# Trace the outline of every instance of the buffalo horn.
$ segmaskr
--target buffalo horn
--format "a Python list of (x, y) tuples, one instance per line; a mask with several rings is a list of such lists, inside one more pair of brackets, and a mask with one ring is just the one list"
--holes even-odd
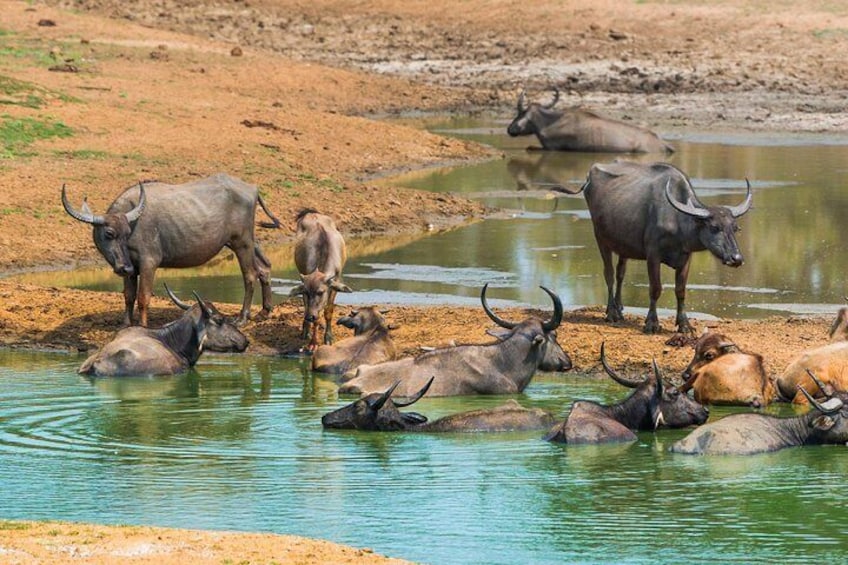
[(213, 317), (214, 313), (206, 304), (196, 291), (192, 291), (193, 295), (200, 305), (205, 315), (210, 318)]
[(395, 406), (400, 408), (408, 406), (413, 404), (422, 398), (426, 393), (429, 389), (434, 380), (434, 376), (432, 376), (424, 386), (412, 397), (408, 401), (404, 402), (394, 402)]
[(673, 197), (671, 193), (671, 179), (668, 179), (665, 189), (666, 196), (670, 204), (677, 210), (685, 214), (695, 217), (704, 219), (709, 218), (712, 214), (708, 209), (701, 207), (695, 206), (689, 203), (684, 203), (680, 202)]
[(558, 101), (559, 99), (560, 94), (559, 90), (555, 86), (554, 91), (553, 98), (551, 102), (544, 106), (545, 109), (550, 109), (554, 107)]
[(698, 378), (700, 374), (695, 374), (690, 376), (685, 380), (683, 384), (678, 387), (679, 392), (682, 394), (686, 394), (693, 386), (695, 382)]
[(187, 310), (190, 309), (190, 305), (180, 300), (170, 289), (167, 284), (168, 283), (163, 283), (163, 285), (167, 294), (173, 303), (183, 310)]
[(517, 108), (518, 112), (521, 113), (526, 112), (527, 108), (526, 89), (522, 89), (518, 99)]
[(600, 359), (603, 367), (608, 375), (614, 380), (623, 386), (630, 388), (637, 388), (641, 383), (641, 381), (637, 381), (626, 378), (619, 375), (608, 365), (605, 355), (605, 342), (602, 343), (600, 350)]
[(807, 373), (825, 396), (829, 396), (825, 389), (825, 385), (809, 368), (805, 368)]
[(396, 388), (400, 384), (401, 380), (398, 380), (386, 391), (376, 400), (368, 406), (375, 411), (379, 411), (383, 406), (389, 399)]
[(487, 288), (489, 283), (486, 283), (483, 288), (481, 292), (481, 302), (484, 310), (488, 317), (499, 326), (508, 329), (514, 329), (518, 324), (516, 323), (508, 322), (500, 318), (492, 312), (488, 305), (485, 297)]
[(729, 211), (734, 218), (737, 218), (743, 215), (751, 208), (752, 202), (752, 195), (750, 183), (746, 177), (746, 184), (747, 188), (745, 200), (740, 205), (729, 207), (728, 208)]
[(660, 396), (662, 395), (663, 379), (662, 373), (657, 363), (655, 358), (652, 358), (652, 366), (657, 385), (657, 395)]
[(835, 412), (842, 408), (843, 404), (838, 398), (835, 400), (839, 401), (833, 406), (826, 406), (822, 404), (815, 400), (805, 388), (798, 384), (797, 388), (807, 399), (812, 406), (816, 409), (824, 414), (830, 414)]
[(554, 306), (554, 311), (551, 320), (543, 323), (543, 328), (545, 332), (549, 332), (558, 328), (562, 321), (563, 315), (563, 307), (560, 299), (554, 292), (544, 286), (540, 286), (552, 299)]
[(142, 182), (139, 180), (139, 201), (137, 205), (131, 210), (125, 214), (127, 221), (131, 223), (137, 220), (141, 215), (144, 210), (146, 203), (146, 199), (145, 190)]
[(82, 212), (75, 209), (73, 207), (67, 199), (66, 190), (66, 185), (63, 183), (61, 196), (64, 209), (71, 217), (83, 222), (95, 225), (105, 225), (105, 218), (102, 216), (93, 215), (87, 208)]

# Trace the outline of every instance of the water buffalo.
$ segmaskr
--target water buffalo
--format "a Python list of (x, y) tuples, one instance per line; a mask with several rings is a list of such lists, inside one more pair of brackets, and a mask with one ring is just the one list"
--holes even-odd
[(464, 345), (435, 350), (421, 355), (375, 365), (361, 365), (340, 388), (340, 393), (355, 393), (364, 395), (387, 390), (395, 380), (403, 379), (397, 391), (398, 396), (409, 397), (433, 375), (434, 382), (430, 390), (430, 396), (445, 396), (479, 394), (514, 394), (522, 391), (530, 381), (549, 346), (548, 333), (554, 331), (562, 322), (563, 308), (559, 297), (549, 289), (541, 287), (553, 301), (554, 311), (550, 321), (544, 321), (534, 316), (519, 323), (505, 321), (494, 315), (488, 307), (485, 296), (488, 283), (481, 290), (481, 299), (485, 312), (496, 324), (510, 331), (508, 336), (496, 343), (483, 345)]
[[(606, 319), (615, 322), (623, 320), (621, 290), (628, 259), (646, 260), (649, 278), (650, 304), (644, 327), (646, 333), (656, 333), (661, 330), (656, 311), (656, 304), (662, 291), (659, 265), (664, 264), (675, 269), (675, 290), (677, 301), (676, 324), (679, 332), (692, 332), (685, 310), (685, 293), (691, 256), (694, 252), (708, 250), (726, 265), (737, 267), (744, 263), (734, 234), (739, 230), (736, 219), (749, 211), (753, 196), (748, 182), (745, 201), (737, 206), (706, 206), (698, 201), (687, 175), (671, 165), (664, 163), (642, 164), (624, 161), (616, 161), (609, 164), (593, 164), (582, 188), (592, 220), (596, 239), (604, 265), (604, 276), (608, 292)], [(618, 263), (614, 275), (612, 253), (618, 254)]]
[[(213, 313), (213, 317), (222, 322), (208, 325), (204, 345), (204, 349), (208, 351), (221, 352), (244, 352), (249, 344), (249, 340), (233, 322), (222, 315), (211, 301), (206, 300), (204, 305)], [(199, 304), (191, 305), (180, 300), (170, 289), (167, 284), (163, 284), (166, 292), (173, 303), (184, 311), (188, 311), (192, 308), (199, 309)]]
[(341, 282), (341, 278), (346, 259), (346, 248), (344, 239), (337, 229), (333, 219), (310, 208), (300, 211), (296, 218), (297, 226), (295, 249), (295, 262), (302, 281), (290, 291), (290, 296), (302, 295), (304, 306), (304, 320), (302, 328), (302, 339), (311, 337), (308, 347), (311, 351), (317, 348), (318, 317), (323, 309), (325, 323), (324, 344), (333, 344), (332, 323), (335, 297), (337, 292), (352, 292), (351, 288)]
[(367, 307), (354, 311), (338, 320), (338, 324), (354, 330), (354, 336), (340, 341), (333, 345), (321, 345), (315, 351), (312, 357), (312, 370), (318, 372), (342, 374), (363, 364), (375, 364), (395, 359), (398, 353), (389, 332), (390, 328), (380, 310), (374, 307)]
[(843, 307), (839, 311), (829, 333), (831, 343), (806, 350), (791, 362), (777, 379), (777, 388), (782, 397), (795, 403), (802, 404), (806, 403), (806, 396), (799, 391), (799, 386), (814, 396), (820, 395), (819, 388), (809, 377), (808, 371), (814, 372), (820, 380), (831, 385), (837, 389), (844, 391), (848, 390), (848, 342), (845, 338), (846, 315), (848, 315), (848, 308)]
[(703, 404), (730, 405), (747, 405), (757, 407), (765, 407), (774, 399), (776, 392), (773, 382), (767, 377), (761, 355), (743, 352), (730, 338), (721, 333), (706, 332), (696, 342), (693, 358), (683, 373), (684, 384), (681, 388), (681, 392), (686, 392), (691, 388), (694, 392), (694, 398)]
[(827, 400), (820, 404), (802, 388), (798, 390), (806, 396), (812, 407), (808, 413), (797, 417), (782, 418), (756, 413), (734, 414), (700, 427), (671, 446), (671, 452), (694, 455), (746, 455), (775, 451), (789, 447), (823, 444), (845, 444), (848, 440), (848, 394), (837, 392), (822, 382), (822, 387), (827, 393)]
[(112, 339), (83, 363), (78, 372), (85, 375), (101, 377), (112, 376), (168, 375), (183, 372), (196, 363), (202, 352), (209, 326), (224, 324), (223, 317), (207, 307), (206, 303), (195, 292), (198, 308), (191, 307), (178, 319), (158, 329), (151, 329), (135, 326), (122, 329)]
[(663, 384), (663, 376), (654, 360), (653, 365), (653, 375), (641, 380), (633, 380), (619, 375), (607, 364), (603, 343), (601, 349), (601, 362), (608, 375), (620, 384), (634, 390), (625, 400), (613, 405), (603, 405), (593, 401), (579, 400), (574, 402), (567, 419), (550, 430), (544, 438), (549, 441), (577, 444), (593, 444), (632, 441), (638, 439), (634, 431), (652, 431), (660, 427), (677, 428), (701, 424), (707, 420), (709, 410), (690, 398), (676, 387)]
[(603, 117), (593, 112), (576, 107), (563, 110), (554, 110), (559, 97), (559, 91), (555, 88), (552, 102), (545, 105), (537, 103), (527, 103), (526, 92), (522, 91), (518, 98), (517, 115), (507, 128), (507, 133), (512, 137), (535, 134), (543, 149), (550, 150), (594, 152), (622, 152), (627, 153), (674, 152), (673, 148), (652, 131), (622, 122)]
[(230, 248), (237, 257), (244, 281), (244, 302), (237, 322), (242, 325), (248, 320), (255, 282), (258, 278), (262, 287), (263, 307), (259, 317), (265, 317), (272, 310), (272, 295), (270, 285), (270, 263), (254, 240), (254, 221), (256, 206), (260, 205), (273, 222), (261, 222), (262, 227), (279, 227), (279, 220), (268, 210), (256, 187), (222, 173), (180, 185), (151, 182), (127, 188), (109, 207), (105, 215), (94, 215), (84, 201), (81, 210), (76, 210), (68, 201), (64, 184), (62, 188), (62, 203), (67, 213), (75, 219), (92, 225), (95, 245), (116, 273), (124, 279), (125, 314), (124, 325), (132, 325), (134, 304), (137, 298), (141, 326), (146, 326), (155, 273), (158, 267), (177, 268), (200, 266), (210, 260), (224, 247)]
[(422, 397), (433, 382), (432, 378), (406, 402), (395, 401), (390, 398), (398, 385), (398, 381), (384, 392), (369, 394), (348, 405), (322, 416), (322, 424), (325, 428), (342, 429), (354, 429), (368, 431), (460, 432), (497, 432), (547, 429), (555, 422), (552, 415), (541, 409), (526, 409), (511, 399), (502, 405), (491, 409), (473, 410), (447, 416), (431, 422), (423, 415), (413, 412), (400, 412), (398, 408), (409, 406)]

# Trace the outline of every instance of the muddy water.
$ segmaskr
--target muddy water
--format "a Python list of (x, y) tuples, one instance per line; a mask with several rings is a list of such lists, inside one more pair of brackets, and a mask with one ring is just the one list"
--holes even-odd
[[(503, 158), (473, 166), (416, 173), (387, 181), (429, 190), (461, 193), (507, 211), (497, 217), (452, 231), (408, 239), (353, 241), (345, 280), (358, 292), (340, 297), (340, 303), (476, 304), (480, 288), (486, 281), (492, 284), (491, 296), (503, 303), (545, 305), (546, 297), (537, 288), (541, 283), (557, 291), (569, 307), (606, 303), (601, 263), (583, 198), (558, 195), (545, 189), (554, 183), (579, 188), (593, 162), (613, 160), (614, 155), (524, 151), (535, 142), (531, 138), (510, 139), (504, 134), (505, 124), (478, 121), (431, 123), (432, 130), (481, 141), (503, 149)], [(742, 202), (746, 176), (754, 187), (754, 209), (740, 220), (739, 242), (746, 263), (738, 269), (727, 268), (705, 251), (694, 255), (688, 287), (688, 310), (701, 317), (759, 317), (777, 313), (833, 313), (848, 292), (844, 275), (848, 270), (848, 253), (844, 252), (844, 228), (848, 212), (848, 137), (805, 135), (692, 135), (671, 139), (678, 151), (666, 159), (689, 174), (703, 202), (726, 204)], [(185, 297), (194, 289), (214, 300), (241, 302), (241, 281), (234, 260), (225, 258), (211, 267), (192, 271), (163, 271), (160, 277)], [(120, 281), (105, 268), (85, 272), (31, 275), (26, 278), (92, 289), (120, 289)], [(630, 312), (642, 312), (647, 305), (647, 277), (644, 262), (631, 262), (623, 291), (624, 304)], [(297, 278), (289, 248), (271, 250), (278, 300), (283, 300)], [(662, 276), (666, 289), (659, 305), (666, 315), (674, 311), (673, 272), (663, 267)], [(634, 157), (647, 162), (656, 157)]]
[[(322, 431), (320, 415), (341, 405), (334, 384), (303, 371), (295, 361), (234, 356), (204, 356), (194, 371), (175, 378), (82, 379), (75, 374), (81, 356), (0, 351), (0, 477), (3, 519), (42, 519), (288, 533), (330, 539), (425, 563), (497, 564), (587, 562), (840, 562), (848, 559), (848, 515), (840, 486), (848, 469), (848, 451), (843, 447), (798, 448), (754, 457), (691, 457), (668, 454), (667, 447), (685, 431), (642, 434), (637, 443), (607, 447), (569, 447), (541, 442), (540, 433), (431, 435)], [(539, 375), (517, 401), (562, 415), (575, 398), (615, 401), (628, 392), (610, 381), (579, 376)], [(498, 405), (504, 398), (422, 399), (415, 409), (432, 418), (456, 411)], [(730, 409), (713, 409), (713, 418), (729, 413)], [(792, 408), (782, 405), (775, 413), (789, 415)]]

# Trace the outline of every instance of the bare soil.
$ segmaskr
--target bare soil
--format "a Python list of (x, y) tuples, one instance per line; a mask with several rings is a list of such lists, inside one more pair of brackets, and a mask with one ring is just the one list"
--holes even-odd
[[(271, 208), (283, 219), (292, 219), (298, 209), (309, 205), (335, 217), (346, 236), (393, 234), (408, 237), (476, 220), (493, 211), (460, 197), (427, 193), (373, 181), (396, 171), (499, 157), (488, 148), (374, 118), (444, 112), (486, 112), (509, 120), (520, 88), (539, 98), (553, 86), (563, 90), (563, 104), (579, 104), (668, 133), (685, 130), (846, 132), (848, 7), (818, 0), (628, 2), (433, 0), (426, 2), (331, 0), (139, 1), (98, 0), (0, 1), (0, 76), (27, 85), (20, 91), (0, 85), (0, 119), (66, 124), (74, 133), (8, 149), (0, 157), (0, 275), (103, 263), (91, 242), (90, 230), (63, 213), (58, 194), (63, 183), (78, 206), (86, 195), (94, 211), (103, 210), (122, 188), (150, 177), (178, 183), (224, 170), (259, 186)], [(288, 537), (57, 524), (32, 524), (22, 528), (0, 527), (0, 554), (16, 563), (367, 562), (384, 560), (369, 552)], [(103, 344), (120, 324), (124, 300), (119, 294), (87, 292), (0, 280), (0, 345), (84, 351)], [(643, 371), (654, 356), (670, 374), (680, 372), (692, 350), (664, 345), (672, 333), (643, 335), (640, 318), (609, 326), (599, 307), (569, 313), (559, 335), (579, 371), (593, 370), (603, 340), (613, 364)], [(712, 324), (747, 349), (764, 354), (769, 372), (776, 374), (802, 349), (825, 342), (829, 320), (774, 317), (763, 321), (725, 320)], [(390, 314), (401, 349), (412, 354), (422, 345), (483, 341), (488, 322), (480, 308), (394, 308)], [(268, 320), (247, 325), (253, 354), (273, 354), (298, 348), (298, 310), (284, 302)], [(173, 308), (159, 298), (152, 304), (151, 325), (173, 319)], [(291, 241), (289, 230), (259, 230), (266, 248)], [(521, 317), (528, 313), (509, 310), (504, 317)], [(236, 313), (238, 305), (222, 305), (223, 310)]]

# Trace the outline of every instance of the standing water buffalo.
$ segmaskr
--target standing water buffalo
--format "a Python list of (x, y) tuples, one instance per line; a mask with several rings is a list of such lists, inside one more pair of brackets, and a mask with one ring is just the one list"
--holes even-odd
[(409, 406), (421, 398), (427, 391), (433, 381), (432, 377), (422, 389), (417, 392), (407, 402), (393, 401), (390, 397), (399, 384), (398, 381), (383, 393), (373, 393), (361, 398), (350, 404), (327, 414), (322, 417), (322, 427), (336, 429), (354, 429), (366, 431), (462, 432), (499, 432), (547, 429), (555, 422), (552, 415), (541, 409), (526, 409), (512, 399), (500, 406), (490, 409), (473, 410), (447, 416), (431, 422), (423, 415), (413, 412), (400, 412), (398, 408)]
[[(234, 323), (223, 316), (211, 301), (204, 301), (205, 306), (212, 314), (214, 319), (221, 322), (207, 325), (206, 338), (204, 344), (204, 350), (218, 352), (244, 352), (249, 344), (249, 340)], [(166, 292), (172, 302), (182, 310), (187, 311), (193, 308), (200, 309), (200, 304), (191, 305), (180, 300), (170, 289), (167, 284), (163, 284)]]
[(562, 321), (563, 307), (559, 297), (549, 289), (541, 287), (553, 301), (554, 313), (548, 322), (533, 316), (519, 323), (508, 322), (499, 318), (489, 309), (485, 297), (487, 283), (481, 291), (481, 299), (485, 312), (495, 323), (509, 331), (508, 335), (496, 343), (484, 345), (464, 345), (435, 350), (421, 355), (375, 365), (361, 365), (352, 377), (340, 387), (340, 393), (356, 393), (364, 395), (385, 391), (398, 379), (403, 379), (397, 390), (398, 396), (411, 397), (429, 378), (435, 377), (429, 396), (446, 396), (480, 394), (512, 394), (520, 392), (529, 384), (549, 346), (548, 334), (556, 329)]
[(62, 203), (67, 213), (77, 220), (92, 224), (95, 245), (117, 274), (124, 279), (125, 314), (124, 325), (132, 325), (134, 304), (137, 296), (141, 326), (146, 326), (155, 273), (158, 267), (177, 268), (200, 266), (210, 260), (224, 247), (230, 248), (236, 255), (243, 276), (245, 295), (238, 323), (243, 325), (248, 319), (255, 281), (258, 277), (262, 288), (263, 308), (259, 316), (266, 316), (272, 310), (272, 297), (270, 285), (270, 263), (254, 240), (254, 219), (257, 203), (273, 221), (261, 223), (262, 227), (279, 227), (279, 222), (267, 208), (256, 187), (222, 173), (180, 185), (169, 185), (157, 182), (141, 183), (126, 190), (110, 205), (105, 215), (94, 215), (84, 201), (81, 211), (74, 209), (68, 201), (64, 184), (62, 188)]
[(747, 405), (755, 407), (765, 407), (775, 398), (776, 391), (773, 381), (766, 376), (762, 356), (743, 352), (733, 341), (723, 334), (710, 332), (706, 332), (696, 341), (693, 359), (684, 371), (683, 376), (685, 383), (681, 388), (681, 392), (686, 392), (691, 388), (697, 401), (705, 404), (728, 405)]
[[(656, 311), (656, 305), (662, 291), (660, 265), (665, 264), (675, 269), (675, 292), (677, 300), (676, 324), (679, 332), (691, 333), (692, 329), (685, 312), (685, 293), (691, 257), (694, 252), (708, 250), (726, 265), (737, 267), (744, 263), (734, 234), (738, 231), (736, 219), (749, 211), (753, 196), (748, 182), (745, 201), (737, 206), (706, 206), (698, 201), (687, 175), (671, 165), (662, 162), (646, 165), (624, 161), (616, 161), (609, 164), (593, 164), (582, 188), (592, 220), (596, 239), (604, 265), (604, 276), (608, 291), (606, 319), (615, 322), (623, 320), (621, 290), (628, 259), (646, 260), (649, 279), (650, 304), (644, 327), (646, 333), (656, 333), (661, 330)], [(619, 255), (614, 276), (612, 253)]]
[(602, 343), (601, 350), (601, 362), (608, 375), (620, 384), (634, 390), (625, 400), (613, 405), (604, 405), (591, 401), (579, 400), (574, 403), (566, 420), (550, 430), (545, 439), (550, 441), (574, 444), (592, 444), (634, 441), (637, 437), (634, 431), (653, 431), (660, 427), (677, 428), (701, 424), (707, 420), (709, 410), (690, 398), (676, 387), (664, 385), (662, 375), (655, 361), (653, 363), (653, 375), (639, 381), (620, 376), (607, 364)]
[(302, 295), (304, 306), (304, 320), (302, 328), (302, 338), (307, 339), (312, 331), (308, 348), (314, 351), (317, 346), (318, 317), (323, 309), (325, 323), (324, 344), (333, 344), (332, 321), (336, 292), (352, 292), (351, 288), (340, 281), (346, 260), (346, 246), (343, 238), (337, 229), (333, 219), (312, 209), (303, 209), (296, 218), (297, 230), (295, 249), (295, 262), (302, 282), (290, 291), (290, 296)]
[(318, 372), (342, 374), (363, 364), (375, 364), (394, 359), (398, 354), (389, 332), (390, 328), (379, 309), (372, 307), (367, 307), (354, 311), (348, 316), (340, 318), (336, 323), (354, 330), (354, 336), (332, 345), (322, 345), (317, 348), (312, 357), (312, 370)]
[(667, 144), (656, 134), (649, 130), (600, 116), (592, 112), (578, 108), (571, 108), (560, 111), (553, 109), (559, 98), (559, 91), (555, 89), (553, 100), (549, 104), (527, 103), (525, 90), (518, 97), (517, 114), (506, 130), (511, 137), (535, 134), (544, 149), (551, 150), (593, 152), (622, 152), (626, 153), (673, 152), (673, 148)]
[(802, 388), (798, 390), (806, 396), (812, 407), (808, 413), (797, 417), (782, 418), (755, 413), (735, 414), (707, 424), (698, 428), (684, 438), (674, 443), (670, 450), (677, 453), (697, 455), (747, 455), (775, 451), (789, 447), (823, 444), (845, 444), (848, 440), (848, 394), (837, 392), (826, 384), (820, 383), (828, 400), (820, 404)]
[(198, 305), (189, 309), (177, 320), (157, 329), (151, 329), (135, 326), (120, 330), (113, 339), (85, 361), (79, 369), (79, 373), (97, 377), (116, 376), (168, 375), (179, 373), (194, 365), (202, 353), (205, 340), (210, 326), (220, 326), (224, 324), (223, 318), (213, 310), (195, 293)]

